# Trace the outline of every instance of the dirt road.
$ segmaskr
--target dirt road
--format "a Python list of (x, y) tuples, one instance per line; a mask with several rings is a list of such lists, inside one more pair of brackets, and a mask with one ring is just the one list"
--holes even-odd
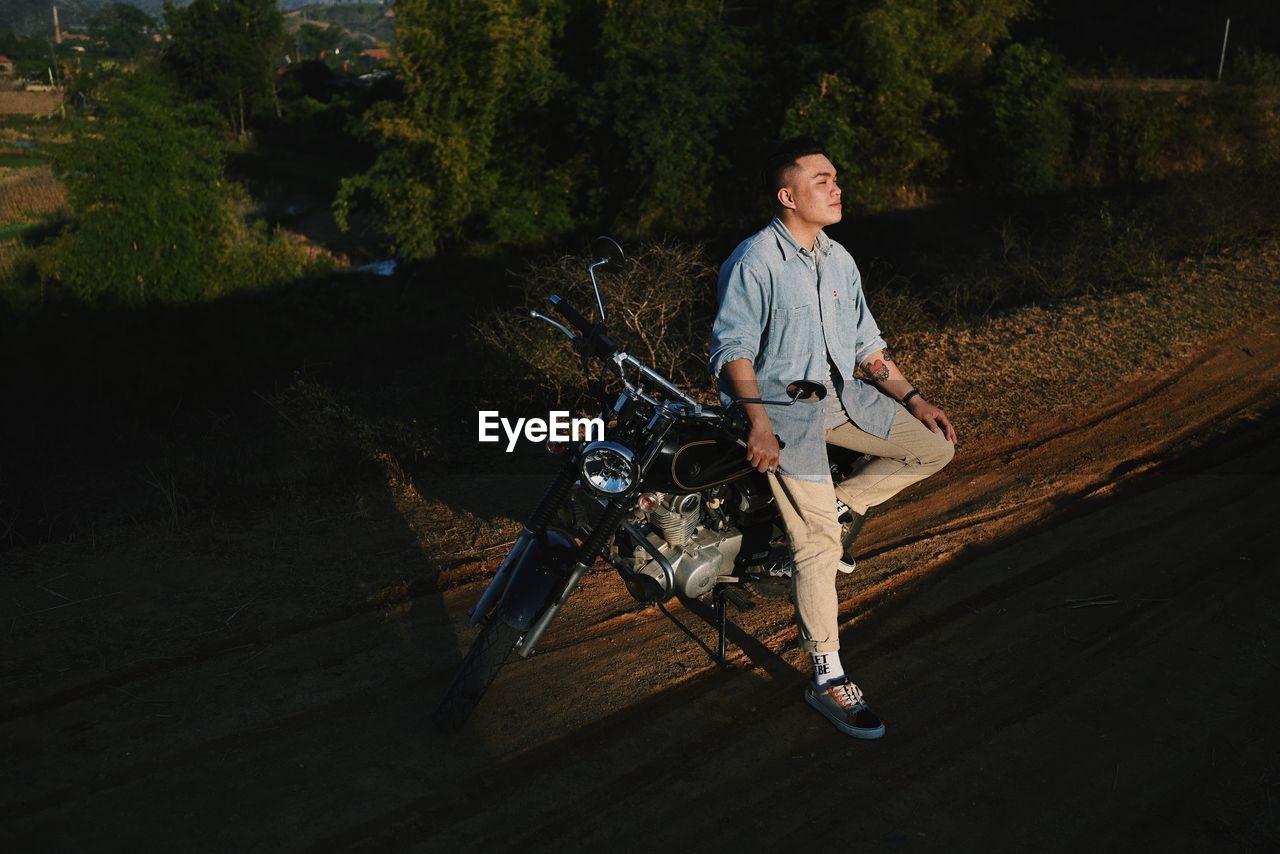
[[(635, 848), (775, 850), (800, 844), (822, 850), (1102, 850), (1255, 851), (1280, 849), (1280, 728), (1274, 724), (1280, 664), (1280, 322), (1272, 314), (1172, 373), (1125, 387), (1076, 420), (1045, 422), (998, 447), (964, 449), (947, 471), (868, 522), (859, 574), (841, 581), (843, 659), (889, 727), (879, 743), (848, 740), (801, 702), (805, 674), (786, 603), (769, 602), (734, 617), (737, 669), (722, 673), (659, 612), (636, 607), (610, 572), (592, 573), (533, 658), (508, 665), (467, 731), (453, 738), (434, 733), (426, 719), (471, 637), (464, 618), (494, 560), (492, 552), (443, 574), (432, 585), (331, 596), (332, 607), (307, 609), (279, 591), (308, 581), (291, 577), (226, 611), (210, 604), (226, 559), (187, 554), (179, 564), (162, 544), (100, 559), (144, 563), (155, 581), (146, 597), (106, 581), (102, 567), (28, 553), (5, 578), (0, 841), (8, 851), (493, 850)], [(707, 641), (712, 631), (678, 605), (672, 613)], [(34, 607), (35, 587), (57, 595)]]

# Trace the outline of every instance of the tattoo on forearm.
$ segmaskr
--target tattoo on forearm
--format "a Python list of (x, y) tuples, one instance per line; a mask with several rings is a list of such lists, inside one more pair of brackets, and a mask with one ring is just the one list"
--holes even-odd
[(886, 381), (889, 377), (889, 370), (887, 360), (876, 359), (859, 366), (859, 371), (864, 379), (879, 383)]

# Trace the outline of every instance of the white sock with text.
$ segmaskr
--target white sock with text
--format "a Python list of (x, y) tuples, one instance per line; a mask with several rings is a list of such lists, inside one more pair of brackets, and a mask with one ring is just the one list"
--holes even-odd
[(831, 651), (823, 653), (814, 652), (810, 654), (815, 684), (819, 687), (830, 682), (838, 680), (845, 675), (838, 651)]

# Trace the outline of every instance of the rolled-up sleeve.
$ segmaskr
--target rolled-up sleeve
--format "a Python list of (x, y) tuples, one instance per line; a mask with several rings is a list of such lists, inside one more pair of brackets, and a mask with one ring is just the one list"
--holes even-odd
[(745, 263), (739, 260), (722, 268), (718, 289), (719, 304), (711, 335), (709, 368), (713, 377), (718, 377), (725, 364), (735, 359), (744, 358), (754, 362), (758, 353), (767, 318), (768, 304), (763, 280)]
[(855, 298), (855, 316), (857, 346), (855, 354), (855, 364), (861, 364), (869, 355), (887, 348), (887, 344), (884, 340), (867, 303), (859, 272), (855, 263), (853, 279), (853, 290)]

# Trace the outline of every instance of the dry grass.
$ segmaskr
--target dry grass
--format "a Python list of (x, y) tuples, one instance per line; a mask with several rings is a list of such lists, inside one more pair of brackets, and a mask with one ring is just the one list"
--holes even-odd
[(0, 115), (48, 115), (58, 112), (62, 99), (61, 93), (54, 91), (47, 92), (31, 91), (0, 91)]
[[(696, 395), (709, 389), (706, 367), (707, 335), (714, 310), (717, 269), (701, 246), (659, 242), (640, 245), (629, 252), (626, 268), (620, 274), (598, 273), (608, 312), (608, 329), (625, 350)], [(551, 294), (560, 294), (591, 320), (598, 320), (597, 302), (586, 272), (587, 257), (570, 255), (536, 261), (525, 270), (521, 281), (524, 309), (517, 312), (505, 307), (492, 313), (475, 327), (477, 339), (496, 356), (496, 366), (506, 367), (513, 356), (526, 367), (526, 375), (502, 377), (494, 398), (510, 405), (541, 395), (560, 408), (580, 404), (583, 381), (582, 364), (561, 333), (527, 315), (529, 308), (563, 321), (547, 300)]]
[(24, 251), (24, 247), (17, 241), (0, 242), (0, 279), (2, 279), (12, 271), (15, 265)]
[(1051, 308), (1029, 306), (999, 316), (908, 333), (885, 331), (907, 375), (952, 413), (962, 440), (981, 442), (1018, 433), (1030, 423), (1051, 416), (1060, 416), (1066, 424), (1112, 393), (1116, 384), (1161, 374), (1183, 365), (1210, 341), (1243, 320), (1280, 311), (1280, 246), (1274, 240), (1205, 258), (1189, 258), (1173, 265), (1143, 290), (1111, 295), (1078, 297)]
[(63, 216), (69, 213), (68, 203), (63, 185), (56, 180), (48, 167), (32, 169), (12, 170), (0, 170), (0, 223), (26, 222), (53, 216)]

